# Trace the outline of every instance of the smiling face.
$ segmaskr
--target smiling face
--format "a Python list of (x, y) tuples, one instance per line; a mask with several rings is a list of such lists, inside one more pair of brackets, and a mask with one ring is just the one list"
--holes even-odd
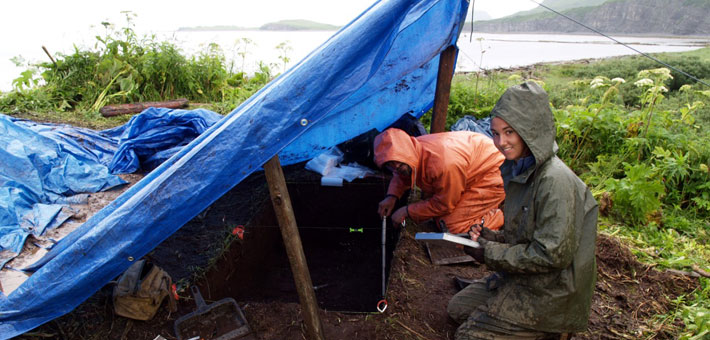
[(502, 119), (495, 116), (491, 121), (491, 130), (493, 137), (494, 144), (504, 156), (508, 160), (512, 160), (517, 161), (522, 158), (530, 155), (530, 151), (526, 144), (517, 132)]
[(384, 167), (391, 171), (392, 173), (396, 173), (397, 174), (401, 177), (406, 178), (410, 177), (412, 173), (411, 167), (408, 165), (404, 163), (396, 161), (389, 161), (384, 164)]

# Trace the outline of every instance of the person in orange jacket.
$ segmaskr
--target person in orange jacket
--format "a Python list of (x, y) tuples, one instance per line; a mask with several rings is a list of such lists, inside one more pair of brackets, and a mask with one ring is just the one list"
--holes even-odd
[[(379, 204), (378, 212), (382, 218), (391, 214), (392, 223), (400, 224), (408, 217), (417, 223), (433, 218), (440, 230), (454, 233), (466, 233), (472, 225), (483, 222), (488, 229), (498, 230), (503, 224), (503, 214), (499, 207), (505, 197), (502, 178), (499, 168), (505, 159), (489, 137), (478, 133), (466, 131), (446, 132), (413, 137), (401, 130), (390, 128), (377, 136), (374, 141), (375, 164), (380, 167), (389, 169), (393, 174), (386, 196)], [(422, 192), (422, 200), (411, 203), (393, 212), (395, 204), (407, 190), (419, 187)]]

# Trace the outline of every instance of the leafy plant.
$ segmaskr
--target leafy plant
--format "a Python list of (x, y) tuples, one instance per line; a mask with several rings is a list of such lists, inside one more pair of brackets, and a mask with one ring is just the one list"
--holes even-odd
[(660, 199), (665, 192), (665, 188), (659, 179), (654, 179), (656, 175), (651, 167), (645, 164), (634, 164), (624, 163), (624, 173), (625, 177), (620, 179), (611, 178), (604, 183), (606, 188), (612, 195), (617, 213), (624, 217), (630, 218), (633, 222), (646, 223), (652, 214), (658, 211), (661, 206), (661, 201)]
[[(16, 79), (14, 92), (0, 96), (0, 110), (6, 112), (23, 112), (34, 111), (43, 112), (71, 110), (91, 120), (100, 120), (98, 110), (105, 105), (142, 101), (158, 101), (179, 98), (185, 98), (197, 102), (211, 102), (222, 108), (235, 106), (269, 81), (272, 76), (268, 67), (264, 67), (254, 75), (253, 81), (243, 73), (233, 73), (233, 64), (227, 69), (224, 53), (218, 44), (208, 44), (193, 57), (186, 57), (173, 41), (156, 41), (155, 36), (138, 36), (134, 30), (134, 13), (124, 12), (126, 20), (125, 26), (117, 30), (112, 23), (103, 22), (104, 34), (96, 36), (96, 42), (93, 49), (80, 51), (77, 47), (71, 55), (56, 55), (56, 63), (41, 63), (30, 67)], [(251, 41), (244, 39), (238, 53), (244, 62)], [(291, 47), (282, 45), (282, 60), (287, 63), (286, 51)]]
[(293, 49), (290, 45), (290, 41), (285, 41), (287, 42), (282, 42), (277, 45), (276, 48), (279, 52), (279, 56), (278, 57), (280, 61), (281, 59), (282, 65), (282, 72), (285, 72), (287, 64), (290, 62), (290, 57), (288, 57), (288, 53), (292, 51)]

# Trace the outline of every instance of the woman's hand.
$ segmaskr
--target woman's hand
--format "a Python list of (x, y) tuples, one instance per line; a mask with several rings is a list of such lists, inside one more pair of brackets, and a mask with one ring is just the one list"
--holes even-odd
[(504, 238), (501, 232), (494, 231), (483, 226), (479, 224), (476, 224), (470, 227), (469, 234), (472, 240), (477, 241), (479, 240), (479, 238), (491, 241), (502, 243), (504, 242)]
[(481, 235), (482, 227), (479, 225), (472, 225), (468, 233), (470, 237), (473, 241), (478, 241), (479, 237), (481, 237)]

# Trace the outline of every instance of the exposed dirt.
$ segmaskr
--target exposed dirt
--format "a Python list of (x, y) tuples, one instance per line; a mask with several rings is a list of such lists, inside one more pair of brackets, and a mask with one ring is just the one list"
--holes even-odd
[[(234, 282), (228, 273), (235, 275), (247, 268), (230, 268), (229, 264), (234, 257), (225, 246), (232, 240), (230, 250), (238, 249), (241, 257), (255, 253), (248, 245), (266, 248), (265, 255), (277, 248), (281, 240), (276, 228), (270, 228), (277, 236), (269, 236), (251, 228), (257, 225), (266, 226), (271, 223), (250, 221), (268, 201), (263, 174), (256, 174), (243, 182), (158, 247), (149, 257), (184, 285), (195, 280), (209, 304), (232, 295), (243, 311), (256, 339), (306, 339), (300, 308), (290, 275), (272, 276), (266, 281), (280, 285), (282, 295), (278, 298), (249, 298), (249, 289), (240, 290), (240, 285), (219, 283)], [(449, 298), (458, 291), (453, 280), (455, 276), (470, 278), (483, 278), (488, 272), (484, 266), (468, 264), (440, 266), (432, 265), (424, 248), (413, 239), (417, 226), (408, 225), (402, 232), (392, 258), (387, 297), (389, 306), (384, 313), (352, 313), (336, 312), (322, 303), (321, 294), (327, 292), (327, 288), (317, 293), (321, 305), (320, 316), (326, 339), (452, 339), (456, 326), (445, 314)], [(641, 331), (652, 331), (657, 339), (674, 339), (673, 328), (668, 326), (658, 327), (652, 315), (665, 313), (672, 305), (671, 301), (679, 295), (688, 293), (699, 285), (696, 279), (657, 270), (638, 262), (631, 252), (614, 238), (599, 235), (597, 243), (598, 277), (588, 332), (575, 335), (574, 339), (623, 339), (638, 338)], [(159, 335), (167, 339), (175, 339), (174, 324), (176, 319), (195, 310), (195, 303), (187, 291), (180, 292), (179, 311), (170, 315), (164, 305), (152, 321), (135, 321), (114, 315), (111, 303), (111, 286), (106, 286), (70, 313), (19, 337), (23, 339), (154, 339)], [(313, 180), (312, 175), (287, 171), (287, 181)], [(249, 275), (256, 275), (267, 261), (267, 257), (259, 257)], [(244, 225), (246, 230), (244, 241), (231, 234), (236, 225)], [(348, 290), (328, 295), (346, 301)], [(218, 270), (194, 271), (216, 263)], [(374, 264), (374, 280), (378, 283), (380, 267)], [(247, 287), (252, 276), (238, 278)], [(340, 274), (350, 271), (350, 267), (341, 267)], [(313, 279), (315, 286), (331, 282), (317, 281)], [(310, 243), (304, 239), (304, 249)], [(358, 260), (359, 256), (354, 255), (350, 259)]]

